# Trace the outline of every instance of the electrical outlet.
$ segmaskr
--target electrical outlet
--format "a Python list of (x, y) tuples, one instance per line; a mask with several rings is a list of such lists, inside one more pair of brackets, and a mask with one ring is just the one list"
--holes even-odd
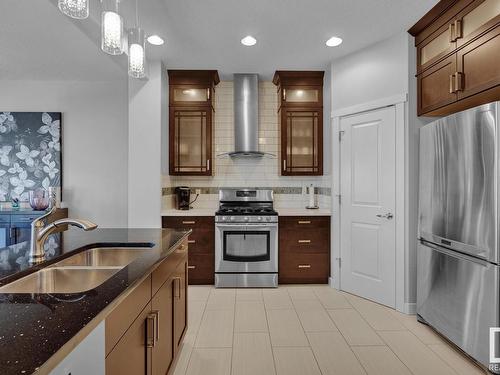
[(201, 195), (201, 189), (195, 189), (195, 194), (199, 195), (200, 193)]

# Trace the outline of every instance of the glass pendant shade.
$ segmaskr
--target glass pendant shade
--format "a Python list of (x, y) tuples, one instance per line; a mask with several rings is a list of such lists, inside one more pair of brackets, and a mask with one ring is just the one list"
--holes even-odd
[(128, 40), (129, 51), (128, 60), (128, 72), (129, 76), (136, 78), (145, 78), (145, 35), (144, 30), (138, 28), (134, 28), (129, 31)]
[(89, 14), (89, 0), (58, 0), (58, 6), (61, 12), (66, 15), (72, 18), (79, 19), (84, 19), (88, 18)]
[(105, 52), (111, 55), (119, 55), (123, 53), (122, 43), (123, 33), (123, 18), (118, 13), (118, 0), (103, 0), (102, 22), (101, 37), (101, 49)]

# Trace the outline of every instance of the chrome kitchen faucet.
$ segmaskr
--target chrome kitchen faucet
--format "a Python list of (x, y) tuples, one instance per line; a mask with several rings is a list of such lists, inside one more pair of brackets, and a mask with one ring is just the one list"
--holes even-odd
[(31, 224), (31, 241), (29, 255), (29, 259), (30, 263), (34, 264), (42, 262), (45, 257), (44, 244), (47, 237), (62, 226), (69, 225), (75, 226), (87, 231), (93, 230), (97, 228), (97, 224), (86, 220), (65, 218), (57, 220), (45, 226), (43, 220), (53, 213), (58, 209), (54, 206), (48, 213), (34, 220)]

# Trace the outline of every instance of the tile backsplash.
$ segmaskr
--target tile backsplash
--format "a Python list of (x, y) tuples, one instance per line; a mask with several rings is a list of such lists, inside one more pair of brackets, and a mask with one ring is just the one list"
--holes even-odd
[(201, 208), (216, 208), (218, 203), (218, 189), (231, 187), (262, 188), (272, 188), (275, 193), (275, 206), (283, 208), (295, 208), (304, 207), (308, 200), (304, 187), (314, 184), (318, 197), (318, 204), (323, 208), (330, 208), (330, 197), (331, 175), (302, 177), (281, 176), (279, 167), (280, 139), (278, 116), (278, 101), (275, 85), (269, 81), (259, 82), (259, 151), (275, 154), (277, 158), (265, 157), (258, 159), (232, 159), (228, 157), (217, 157), (217, 156), (234, 150), (233, 91), (233, 81), (223, 81), (216, 87), (215, 102), (214, 133), (214, 175), (210, 177), (163, 176), (162, 186), (163, 204), (164, 209), (172, 208), (174, 203), (173, 196), (173, 187), (178, 186), (189, 186), (193, 189), (201, 189), (201, 195), (192, 207)]

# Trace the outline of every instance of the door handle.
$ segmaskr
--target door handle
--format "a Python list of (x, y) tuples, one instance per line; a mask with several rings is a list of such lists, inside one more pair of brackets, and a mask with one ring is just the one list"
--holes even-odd
[(196, 240), (188, 240), (188, 242), (187, 240), (188, 244), (195, 244), (196, 242)]
[(186, 268), (190, 269), (194, 269), (197, 267), (194, 265), (190, 265)]
[(181, 298), (181, 279), (180, 277), (176, 277), (173, 279), (174, 285), (174, 298)]
[(151, 313), (147, 315), (146, 322), (146, 347), (148, 348), (152, 348), (155, 346), (156, 342), (156, 323), (155, 325), (156, 317), (157, 316), (155, 313)]
[(384, 214), (377, 214), (376, 216), (379, 218), (384, 218), (388, 220), (390, 220), (394, 217), (392, 213), (388, 212), (390, 213)]
[(299, 245), (300, 244), (311, 243), (311, 240), (307, 239), (302, 239), (304, 240), (298, 240)]

